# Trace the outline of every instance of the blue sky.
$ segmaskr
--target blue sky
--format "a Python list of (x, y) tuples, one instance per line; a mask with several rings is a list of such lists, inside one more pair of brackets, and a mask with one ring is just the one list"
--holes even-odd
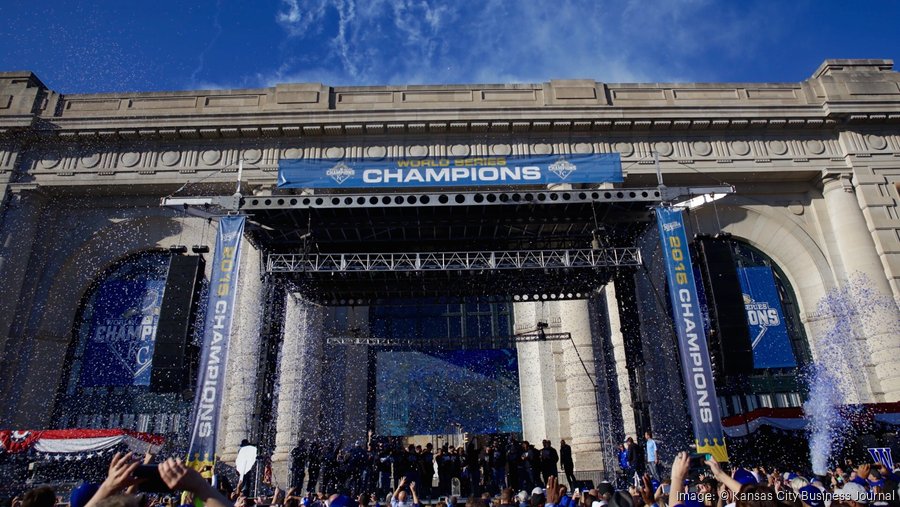
[(52, 89), (67, 93), (266, 87), (282, 82), (322, 82), (329, 85), (540, 82), (555, 78), (589, 78), (607, 82), (734, 81), (798, 81), (807, 78), (825, 58), (900, 58), (900, 1), (682, 0), (455, 0), (246, 0), (124, 1), (0, 0), (0, 70), (32, 70)]

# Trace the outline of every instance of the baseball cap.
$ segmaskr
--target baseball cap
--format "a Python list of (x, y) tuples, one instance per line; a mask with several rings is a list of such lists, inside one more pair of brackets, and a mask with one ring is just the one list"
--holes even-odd
[(531, 491), (531, 495), (539, 495), (544, 493), (543, 489), (540, 487), (536, 487)]
[(612, 494), (615, 490), (611, 483), (607, 481), (603, 481), (597, 485), (597, 490), (599, 495)]
[(633, 501), (631, 497), (627, 492), (621, 491), (616, 491), (611, 498), (609, 504), (613, 507), (633, 507)]
[(99, 488), (99, 484), (84, 482), (71, 491), (70, 502), (71, 507), (84, 507), (92, 498)]
[(854, 482), (851, 482), (846, 484), (840, 489), (835, 492), (835, 497), (844, 500), (849, 500), (865, 504), (869, 502), (868, 494), (864, 487), (859, 484)]
[(810, 485), (802, 487), (799, 491), (799, 496), (803, 503), (812, 507), (824, 507), (824, 501), (823, 494), (817, 487)]
[(331, 500), (329, 506), (332, 507), (351, 507), (357, 505), (352, 499), (345, 495), (338, 495)]
[(754, 477), (752, 473), (742, 468), (739, 468), (734, 471), (733, 478), (734, 479), (743, 485), (750, 484), (755, 484), (759, 481)]

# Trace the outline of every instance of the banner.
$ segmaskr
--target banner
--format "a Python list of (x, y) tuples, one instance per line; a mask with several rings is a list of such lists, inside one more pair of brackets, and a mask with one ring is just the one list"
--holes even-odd
[(80, 376), (80, 385), (85, 387), (106, 386), (146, 386), (150, 385), (151, 367), (156, 333), (165, 284), (165, 279), (111, 279), (106, 280), (100, 285), (88, 311), (89, 326)]
[(597, 154), (582, 154), (515, 156), (409, 158), (379, 160), (369, 159), (339, 161), (332, 159), (284, 159), (279, 161), (278, 176), (278, 188), (382, 188), (480, 186), (536, 185), (567, 183), (602, 183), (623, 181), (621, 162), (619, 153)]
[(797, 365), (792, 349), (776, 284), (771, 268), (767, 266), (757, 266), (753, 267), (739, 267), (738, 271), (752, 344), (754, 368), (780, 368), (793, 367)]
[(225, 384), (224, 380), (239, 271), (241, 241), (246, 217), (240, 216), (227, 216), (220, 218), (213, 261), (200, 364), (193, 413), (193, 425), (187, 461), (190, 466), (199, 470), (206, 466), (211, 466), (215, 458), (217, 429)]
[(884, 448), (866, 448), (872, 457), (874, 462), (882, 464), (889, 470), (893, 469), (895, 463), (894, 462), (892, 457), (891, 448), (888, 447)]
[(661, 241), (676, 332), (678, 339), (681, 363), (695, 438), (696, 453), (710, 453), (719, 461), (728, 461), (727, 452), (707, 344), (706, 333), (699, 304), (693, 269), (681, 210), (666, 208), (655, 208)]

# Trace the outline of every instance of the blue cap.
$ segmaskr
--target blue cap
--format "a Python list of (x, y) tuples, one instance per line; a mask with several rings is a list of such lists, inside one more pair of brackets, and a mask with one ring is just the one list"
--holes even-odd
[(99, 484), (84, 482), (71, 491), (70, 497), (70, 507), (84, 507), (92, 498), (99, 488)]
[(349, 507), (357, 505), (352, 499), (345, 495), (339, 495), (330, 502), (330, 507)]
[(861, 477), (858, 476), (853, 479), (850, 482), (858, 484), (864, 487), (868, 487), (868, 481), (865, 479)]
[(750, 472), (742, 468), (739, 468), (734, 471), (733, 477), (736, 481), (743, 485), (750, 484), (755, 484), (759, 482), (754, 475)]
[(799, 489), (799, 496), (803, 503), (812, 507), (824, 507), (824, 496), (823, 492), (814, 486), (808, 485)]
[(796, 473), (789, 473), (787, 477), (787, 481), (791, 481), (796, 478), (799, 477)]

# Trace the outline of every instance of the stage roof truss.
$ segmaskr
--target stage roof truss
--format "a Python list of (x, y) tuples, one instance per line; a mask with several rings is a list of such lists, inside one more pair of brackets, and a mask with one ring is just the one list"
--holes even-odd
[(571, 334), (567, 332), (551, 333), (535, 333), (529, 333), (505, 336), (455, 337), (425, 338), (388, 338), (348, 336), (326, 337), (326, 345), (341, 346), (354, 346), (361, 345), (385, 348), (425, 348), (431, 350), (438, 350), (452, 348), (457, 348), (460, 343), (476, 344), (480, 343), (491, 344), (505, 344), (512, 347), (517, 343), (545, 341), (566, 341), (571, 339)]
[(388, 272), (433, 271), (468, 271), (579, 268), (603, 268), (633, 266), (641, 266), (640, 250), (635, 247), (614, 248), (498, 251), (422, 252), (364, 253), (272, 253), (267, 256), (266, 270), (271, 273)]

